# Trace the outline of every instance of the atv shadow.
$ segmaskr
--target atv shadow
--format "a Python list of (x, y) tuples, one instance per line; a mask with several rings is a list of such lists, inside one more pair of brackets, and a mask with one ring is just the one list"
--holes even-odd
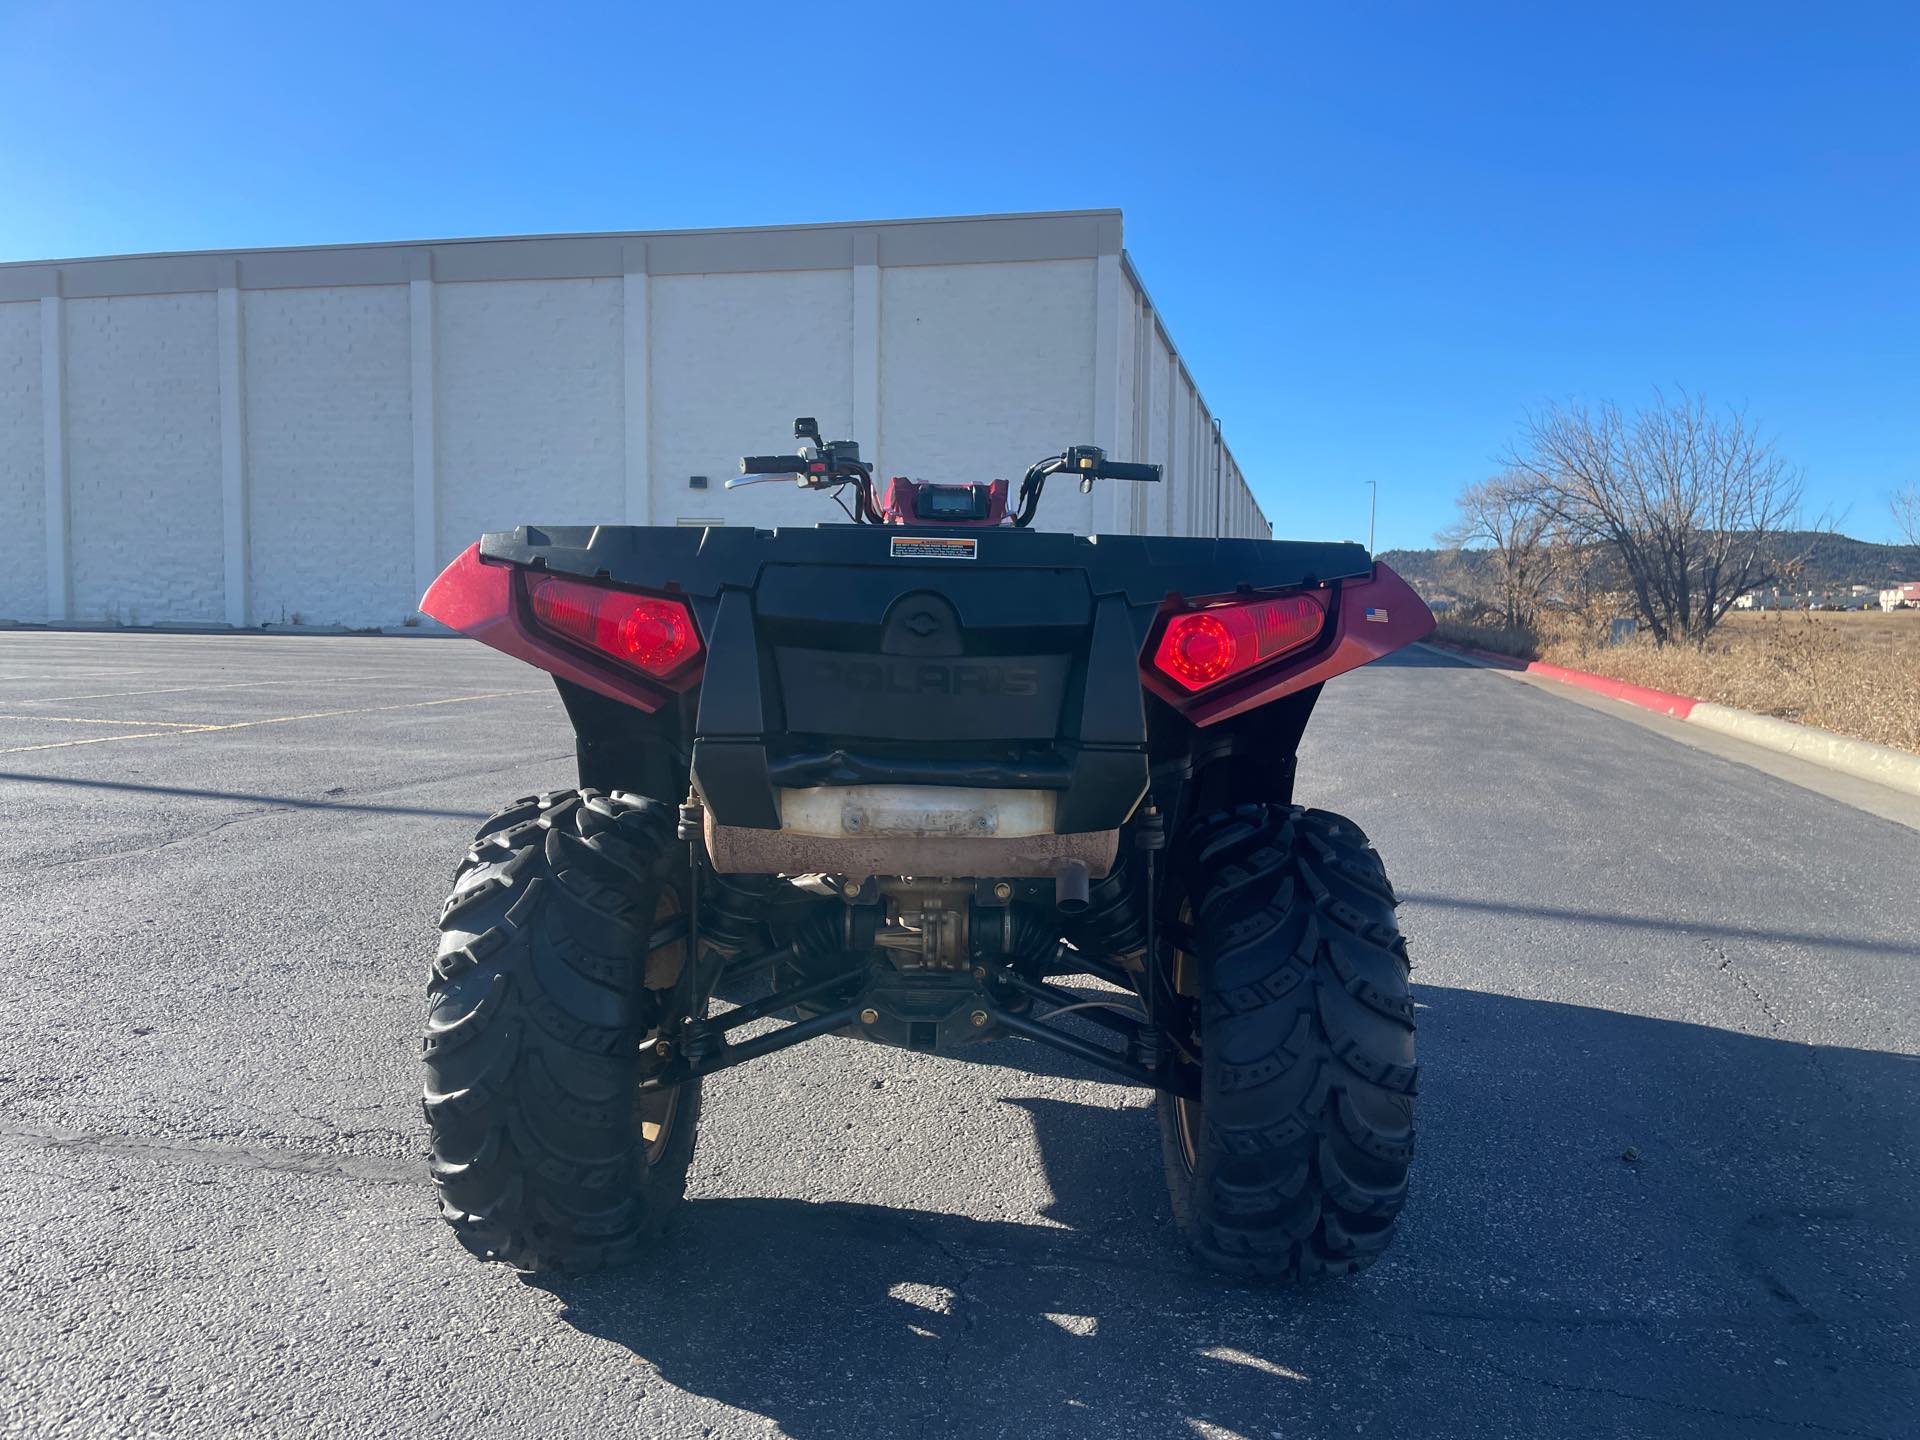
[(1674, 1435), (1751, 1433), (1772, 1424), (1892, 1436), (1920, 1411), (1920, 1386), (1904, 1336), (1919, 1315), (1920, 1061), (1904, 1055), (1801, 1044), (1586, 1007), (1419, 986), (1425, 1071), (1416, 1191), (1394, 1250), (1365, 1277), (1301, 1288), (1246, 1286), (1193, 1271), (1170, 1233), (1151, 1106), (1116, 1108), (1045, 1098), (1003, 1100), (1027, 1110), (1052, 1200), (1036, 1219), (994, 1220), (909, 1208), (771, 1198), (691, 1200), (661, 1253), (625, 1273), (546, 1281), (571, 1325), (624, 1347), (678, 1388), (760, 1417), (805, 1440), (871, 1436)]
[[(674, 1385), (776, 1421), (782, 1433), (800, 1437), (1147, 1435), (1188, 1433), (1183, 1417), (1202, 1416), (1244, 1435), (1274, 1410), (1269, 1388), (1303, 1384), (1280, 1360), (1240, 1352), (1234, 1313), (1261, 1296), (1193, 1272), (1163, 1229), (1167, 1209), (1152, 1112), (1030, 1099), (1015, 1102), (1031, 1113), (1058, 1201), (1044, 1212), (1055, 1224), (982, 1220), (915, 1209), (766, 1198), (689, 1200), (664, 1254), (623, 1274), (541, 1281), (564, 1301), (570, 1324), (628, 1347)], [(1184, 1313), (1183, 1335), (1166, 1334), (1167, 1311)]]

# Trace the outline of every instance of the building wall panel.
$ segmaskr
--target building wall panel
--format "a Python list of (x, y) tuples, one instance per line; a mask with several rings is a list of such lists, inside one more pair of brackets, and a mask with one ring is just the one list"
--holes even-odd
[[(420, 580), (483, 531), (525, 522), (807, 524), (838, 517), (828, 500), (785, 484), (725, 492), (740, 453), (789, 450), (793, 415), (816, 414), (831, 438), (853, 434), (880, 471), (939, 481), (1019, 478), (1030, 461), (1079, 441), (1168, 467), (1161, 487), (1104, 483), (1090, 500), (1068, 479), (1052, 488), (1038, 520), (1043, 529), (1264, 535), (1257, 507), (1121, 247), (1117, 212), (778, 229), (461, 241), (0, 265), (0, 525), (19, 557), (0, 577), (0, 620), (44, 618), (49, 591), (70, 590), (74, 620), (171, 621), (397, 625), (412, 613)], [(70, 542), (66, 571), (48, 577), (42, 336), (43, 312), (64, 316), (63, 412)]]
[(218, 353), (214, 294), (200, 292), (70, 300), (66, 302), (66, 403), (73, 603), (76, 617), (131, 623), (224, 621)]
[(597, 278), (440, 284), (434, 287), (434, 341), (439, 561), (444, 564), (484, 532), (535, 521), (552, 524), (619, 522), (625, 507), (621, 281)]
[(1147, 487), (1150, 492), (1144, 498), (1148, 520), (1142, 528), (1146, 533), (1173, 534), (1172, 493), (1175, 482), (1174, 456), (1171, 430), (1173, 356), (1155, 329), (1151, 339), (1146, 459), (1162, 465), (1163, 480), (1159, 487)]
[(47, 594), (45, 570), (45, 499), (42, 368), (40, 304), (33, 301), (0, 303), (0, 534), (6, 537), (7, 564), (0, 566), (0, 618), (44, 620)]
[[(691, 518), (716, 518), (730, 524), (811, 524), (839, 516), (830, 500), (787, 483), (724, 491), (743, 453), (780, 454), (798, 448), (790, 430), (795, 416), (814, 415), (829, 439), (856, 438), (869, 458), (877, 437), (852, 435), (852, 274), (852, 270), (655, 276), (649, 286), (651, 410), (648, 432), (653, 524), (673, 524)], [(690, 476), (707, 476), (707, 490), (690, 489)]]
[(394, 623), (413, 608), (411, 467), (408, 291), (403, 285), (253, 291), (244, 296), (245, 445), (248, 509), (250, 614), (254, 622), (363, 626)]
[[(1137, 461), (1143, 458), (1140, 425), (1145, 410), (1139, 391), (1141, 374), (1140, 351), (1142, 297), (1132, 285), (1122, 285), (1117, 350), (1118, 386), (1121, 406), (1116, 431), (1109, 443), (1115, 459)], [(1139, 484), (1128, 482), (1103, 482), (1112, 486), (1110, 515), (1117, 518), (1111, 528), (1133, 532), (1140, 526), (1142, 497)]]
[[(1095, 281), (1093, 261), (1070, 260), (984, 266), (937, 266), (884, 269), (881, 273), (881, 459), (886, 470), (929, 480), (956, 482), (1006, 477), (1017, 486), (1028, 463), (1093, 436)], [(1045, 529), (1086, 532), (1092, 514), (1072, 481), (1057, 481), (1048, 489), (1036, 524)]]

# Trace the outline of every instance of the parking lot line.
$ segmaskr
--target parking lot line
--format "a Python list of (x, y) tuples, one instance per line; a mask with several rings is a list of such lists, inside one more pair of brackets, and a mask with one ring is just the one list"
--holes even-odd
[(172, 722), (160, 720), (143, 720), (139, 721), (93, 717), (0, 714), (0, 721), (10, 720), (29, 721), (51, 724), (82, 724), (115, 725), (126, 727), (141, 727), (146, 726), (188, 729), (207, 728), (203, 722)]
[[(336, 682), (344, 677), (305, 676), (295, 679), (275, 679), (202, 685), (173, 686), (139, 690), (122, 690), (76, 694), (52, 697), (22, 697), (8, 701), (13, 705), (48, 704), (107, 698), (126, 698), (149, 695), (206, 692), (300, 684), (324, 684)], [(17, 677), (23, 679), (36, 677)]]
[[(64, 666), (59, 667), (62, 678), (72, 682), (103, 680), (108, 679), (124, 682), (152, 675), (178, 675), (178, 667), (105, 667), (97, 669), (76, 669)], [(40, 681), (46, 679), (43, 664), (18, 670), (11, 668), (0, 669), (0, 684)]]
[(57, 742), (0, 749), (0, 754), (14, 754), (53, 749), (93, 745), (165, 735), (176, 736), (197, 733), (195, 730), (145, 731), (129, 734), (96, 737), (92, 739)]
[(167, 735), (191, 736), (306, 720), (433, 707), (490, 699), (551, 694), (545, 687), (484, 693), (378, 706), (360, 707), (265, 718), (223, 724), (209, 723), (194, 723), (191, 728), (145, 731), (134, 734), (103, 736), (90, 739), (53, 742), (17, 747), (0, 748), (0, 755), (35, 752), (63, 748), (71, 748)]

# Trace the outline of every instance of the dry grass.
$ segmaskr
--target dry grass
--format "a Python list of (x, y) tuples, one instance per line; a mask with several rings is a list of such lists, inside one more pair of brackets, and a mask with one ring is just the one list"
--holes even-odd
[(1816, 612), (1737, 613), (1729, 617), (1702, 648), (1680, 645), (1660, 648), (1643, 639), (1615, 647), (1604, 643), (1609, 615), (1560, 612), (1546, 616), (1535, 633), (1445, 618), (1437, 638), (1614, 677), (1629, 682), (1767, 714), (1906, 749), (1920, 751), (1920, 610), (1888, 613)]

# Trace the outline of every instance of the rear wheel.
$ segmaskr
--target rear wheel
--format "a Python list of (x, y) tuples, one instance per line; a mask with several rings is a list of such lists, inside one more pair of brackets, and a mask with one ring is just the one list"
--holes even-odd
[(440, 921), (441, 939), (429, 986), (425, 1105), (432, 1136), (432, 1171), (445, 1216), (468, 1249), (527, 1270), (586, 1270), (628, 1261), (658, 1231), (682, 1196), (699, 1115), (699, 1082), (642, 1092), (650, 1052), (642, 1048), (665, 1014), (665, 995), (688, 960), (684, 924), (687, 866), (670, 807), (634, 796), (585, 790), (559, 792), (518, 801), (485, 823), (460, 868)]
[(1381, 863), (1358, 826), (1329, 812), (1253, 804), (1199, 818), (1185, 834), (1178, 874), (1189, 948), (1175, 953), (1175, 987), (1188, 997), (1187, 1049), (1197, 1049), (1202, 1076), (1198, 1101), (1159, 1095), (1163, 1151), (1176, 1223), (1201, 1261), (1229, 1273), (1287, 1278), (1354, 1273), (1383, 1252), (1404, 1199), (1413, 1144), (1414, 1024), (1406, 950), (1394, 920), (1395, 899)]

